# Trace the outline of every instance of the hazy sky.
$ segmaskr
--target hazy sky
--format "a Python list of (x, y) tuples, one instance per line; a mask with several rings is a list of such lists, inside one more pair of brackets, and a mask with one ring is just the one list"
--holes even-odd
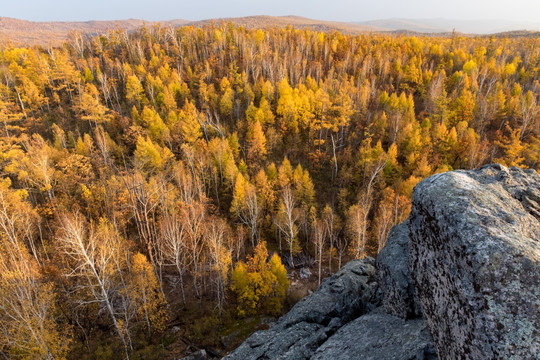
[(540, 0), (374, 0), (220, 0), (68, 0), (0, 0), (0, 16), (40, 21), (65, 20), (103, 20), (136, 18), (148, 20), (157, 20), (182, 19), (197, 20), (210, 18), (255, 15), (298, 15), (318, 19), (348, 21), (357, 21), (396, 17), (397, 18), (427, 18), (442, 17), (452, 19), (501, 19), (540, 22)]

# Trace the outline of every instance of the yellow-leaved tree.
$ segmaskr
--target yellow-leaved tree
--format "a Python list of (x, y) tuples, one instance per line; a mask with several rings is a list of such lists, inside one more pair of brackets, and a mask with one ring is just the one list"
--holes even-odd
[(195, 106), (190, 102), (186, 100), (185, 104), (179, 113), (180, 132), (182, 136), (184, 142), (188, 144), (192, 144), (196, 142), (202, 135), (201, 125), (199, 119), (203, 116), (197, 110)]
[(265, 242), (261, 241), (256, 247), (253, 256), (248, 257), (247, 262), (239, 261), (232, 272), (230, 289), (236, 294), (238, 315), (242, 317), (247, 316), (251, 316), (260, 313), (275, 315), (279, 314), (289, 286), (286, 271), (278, 255), (274, 254), (268, 262), (268, 252)]
[(150, 138), (143, 139), (140, 135), (137, 140), (137, 146), (134, 152), (134, 161), (136, 166), (150, 173), (156, 172), (165, 168), (174, 156), (170, 150), (166, 147), (161, 147), (153, 142)]
[(166, 302), (160, 288), (159, 283), (152, 266), (145, 256), (138, 252), (131, 258), (131, 281), (128, 287), (129, 297), (137, 310), (138, 318), (145, 323), (148, 336), (151, 336), (152, 330), (157, 331), (163, 330), (165, 326), (167, 318), (165, 311)]

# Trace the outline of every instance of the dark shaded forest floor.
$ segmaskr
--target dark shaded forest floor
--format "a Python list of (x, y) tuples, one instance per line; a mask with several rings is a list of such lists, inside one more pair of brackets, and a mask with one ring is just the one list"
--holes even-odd
[[(186, 307), (182, 307), (180, 294), (169, 292), (168, 300), (170, 304), (176, 303), (179, 309), (174, 314), (170, 314), (171, 321), (163, 338), (165, 344), (160, 359), (170, 360), (185, 356), (202, 349), (206, 351), (208, 355), (220, 357), (225, 355), (237, 347), (254, 332), (270, 327), (278, 318), (261, 315), (243, 318), (237, 317), (234, 305), (224, 308), (220, 317), (219, 312), (215, 307), (215, 299), (204, 297), (200, 301), (194, 300), (188, 301)], [(290, 287), (288, 291), (283, 313), (287, 312), (299, 301), (304, 297), (315, 291), (318, 286), (318, 266), (289, 270), (287, 274), (290, 282)], [(322, 279), (331, 275), (327, 270), (322, 272)], [(309, 276), (305, 278), (305, 270), (308, 270)], [(195, 294), (186, 294), (191, 299)]]

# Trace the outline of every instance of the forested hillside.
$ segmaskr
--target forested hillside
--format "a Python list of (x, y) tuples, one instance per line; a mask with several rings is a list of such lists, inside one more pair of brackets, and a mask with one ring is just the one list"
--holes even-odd
[(408, 216), (412, 188), (424, 177), (451, 169), (474, 168), (490, 162), (540, 169), (540, 38), (413, 37), (373, 35), (350, 36), (293, 29), (249, 30), (229, 24), (216, 27), (142, 28), (132, 35), (119, 30), (96, 38), (75, 36), (61, 48), (4, 48), (0, 53), (0, 354), (5, 358), (52, 359), (163, 358), (173, 355), (179, 335), (192, 342), (226, 348), (219, 338), (232, 326), (258, 315), (281, 315), (289, 283), (282, 261), (294, 266), (295, 254), (305, 253), (316, 259), (314, 270), (319, 278), (338, 269), (346, 260), (378, 254), (391, 227)]

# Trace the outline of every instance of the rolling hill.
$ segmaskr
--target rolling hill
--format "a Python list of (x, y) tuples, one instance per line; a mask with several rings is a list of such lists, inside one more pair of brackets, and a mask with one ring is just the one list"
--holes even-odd
[[(52, 46), (61, 44), (68, 36), (71, 31), (76, 31), (87, 34), (97, 34), (118, 28), (122, 28), (131, 31), (145, 24), (153, 24), (139, 19), (133, 19), (113, 21), (62, 22), (38, 22), (0, 17), (0, 39), (7, 40), (14, 44)], [(373, 31), (385, 31), (386, 29), (375, 26), (352, 23), (316, 20), (295, 16), (282, 16), (278, 17), (261, 15), (263, 16), (253, 16), (233, 18), (222, 18), (193, 21), (179, 19), (159, 22), (164, 25), (177, 26), (185, 25), (204, 26), (214, 23), (229, 22), (248, 28), (264, 28), (293, 26), (302, 29), (308, 28), (320, 31), (338, 31), (349, 34), (358, 34)]]
[[(127, 29), (128, 31), (133, 30), (145, 24), (145, 21), (138, 19), (134, 19), (111, 21), (64, 22), (36, 22), (11, 18), (0, 17), (0, 40), (9, 41), (14, 44), (29, 45), (56, 46), (60, 44), (67, 39), (70, 32), (77, 31), (86, 34), (97, 34), (102, 33), (119, 28)], [(163, 22), (164, 24), (176, 26), (188, 23), (189, 21), (182, 19)]]
[[(540, 31), (540, 24), (498, 20), (483, 20), (477, 21), (441, 19), (387, 19), (358, 22), (342, 22), (318, 20), (297, 16), (272, 16), (261, 15), (231, 18), (219, 18), (195, 21), (179, 19), (159, 22), (167, 26), (180, 26), (184, 25), (203, 26), (225, 22), (231, 22), (246, 28), (267, 28), (293, 26), (300, 29), (309, 29), (326, 32), (335, 31), (355, 35), (368, 32), (392, 32), (396, 33), (411, 32), (423, 34), (436, 34), (447, 35), (454, 30), (461, 33), (470, 34), (485, 34), (513, 32), (510, 36), (517, 33), (532, 34), (522, 30)], [(69, 37), (70, 32), (75, 31), (87, 34), (97, 34), (120, 28), (132, 31), (145, 24), (154, 24), (139, 19), (75, 22), (36, 22), (11, 18), (0, 17), (0, 41), (8, 41), (13, 44), (24, 45), (58, 46)]]
[(294, 26), (295, 28), (304, 29), (308, 28), (313, 30), (322, 31), (339, 31), (348, 34), (358, 34), (368, 32), (373, 32), (386, 31), (386, 28), (375, 25), (364, 24), (344, 22), (339, 22), (311, 19), (303, 17), (290, 15), (288, 16), (272, 16), (261, 15), (254, 16), (231, 18), (220, 18), (197, 21), (189, 23), (189, 25), (201, 26), (210, 25), (211, 23), (232, 22), (240, 26), (248, 28), (264, 28)]

